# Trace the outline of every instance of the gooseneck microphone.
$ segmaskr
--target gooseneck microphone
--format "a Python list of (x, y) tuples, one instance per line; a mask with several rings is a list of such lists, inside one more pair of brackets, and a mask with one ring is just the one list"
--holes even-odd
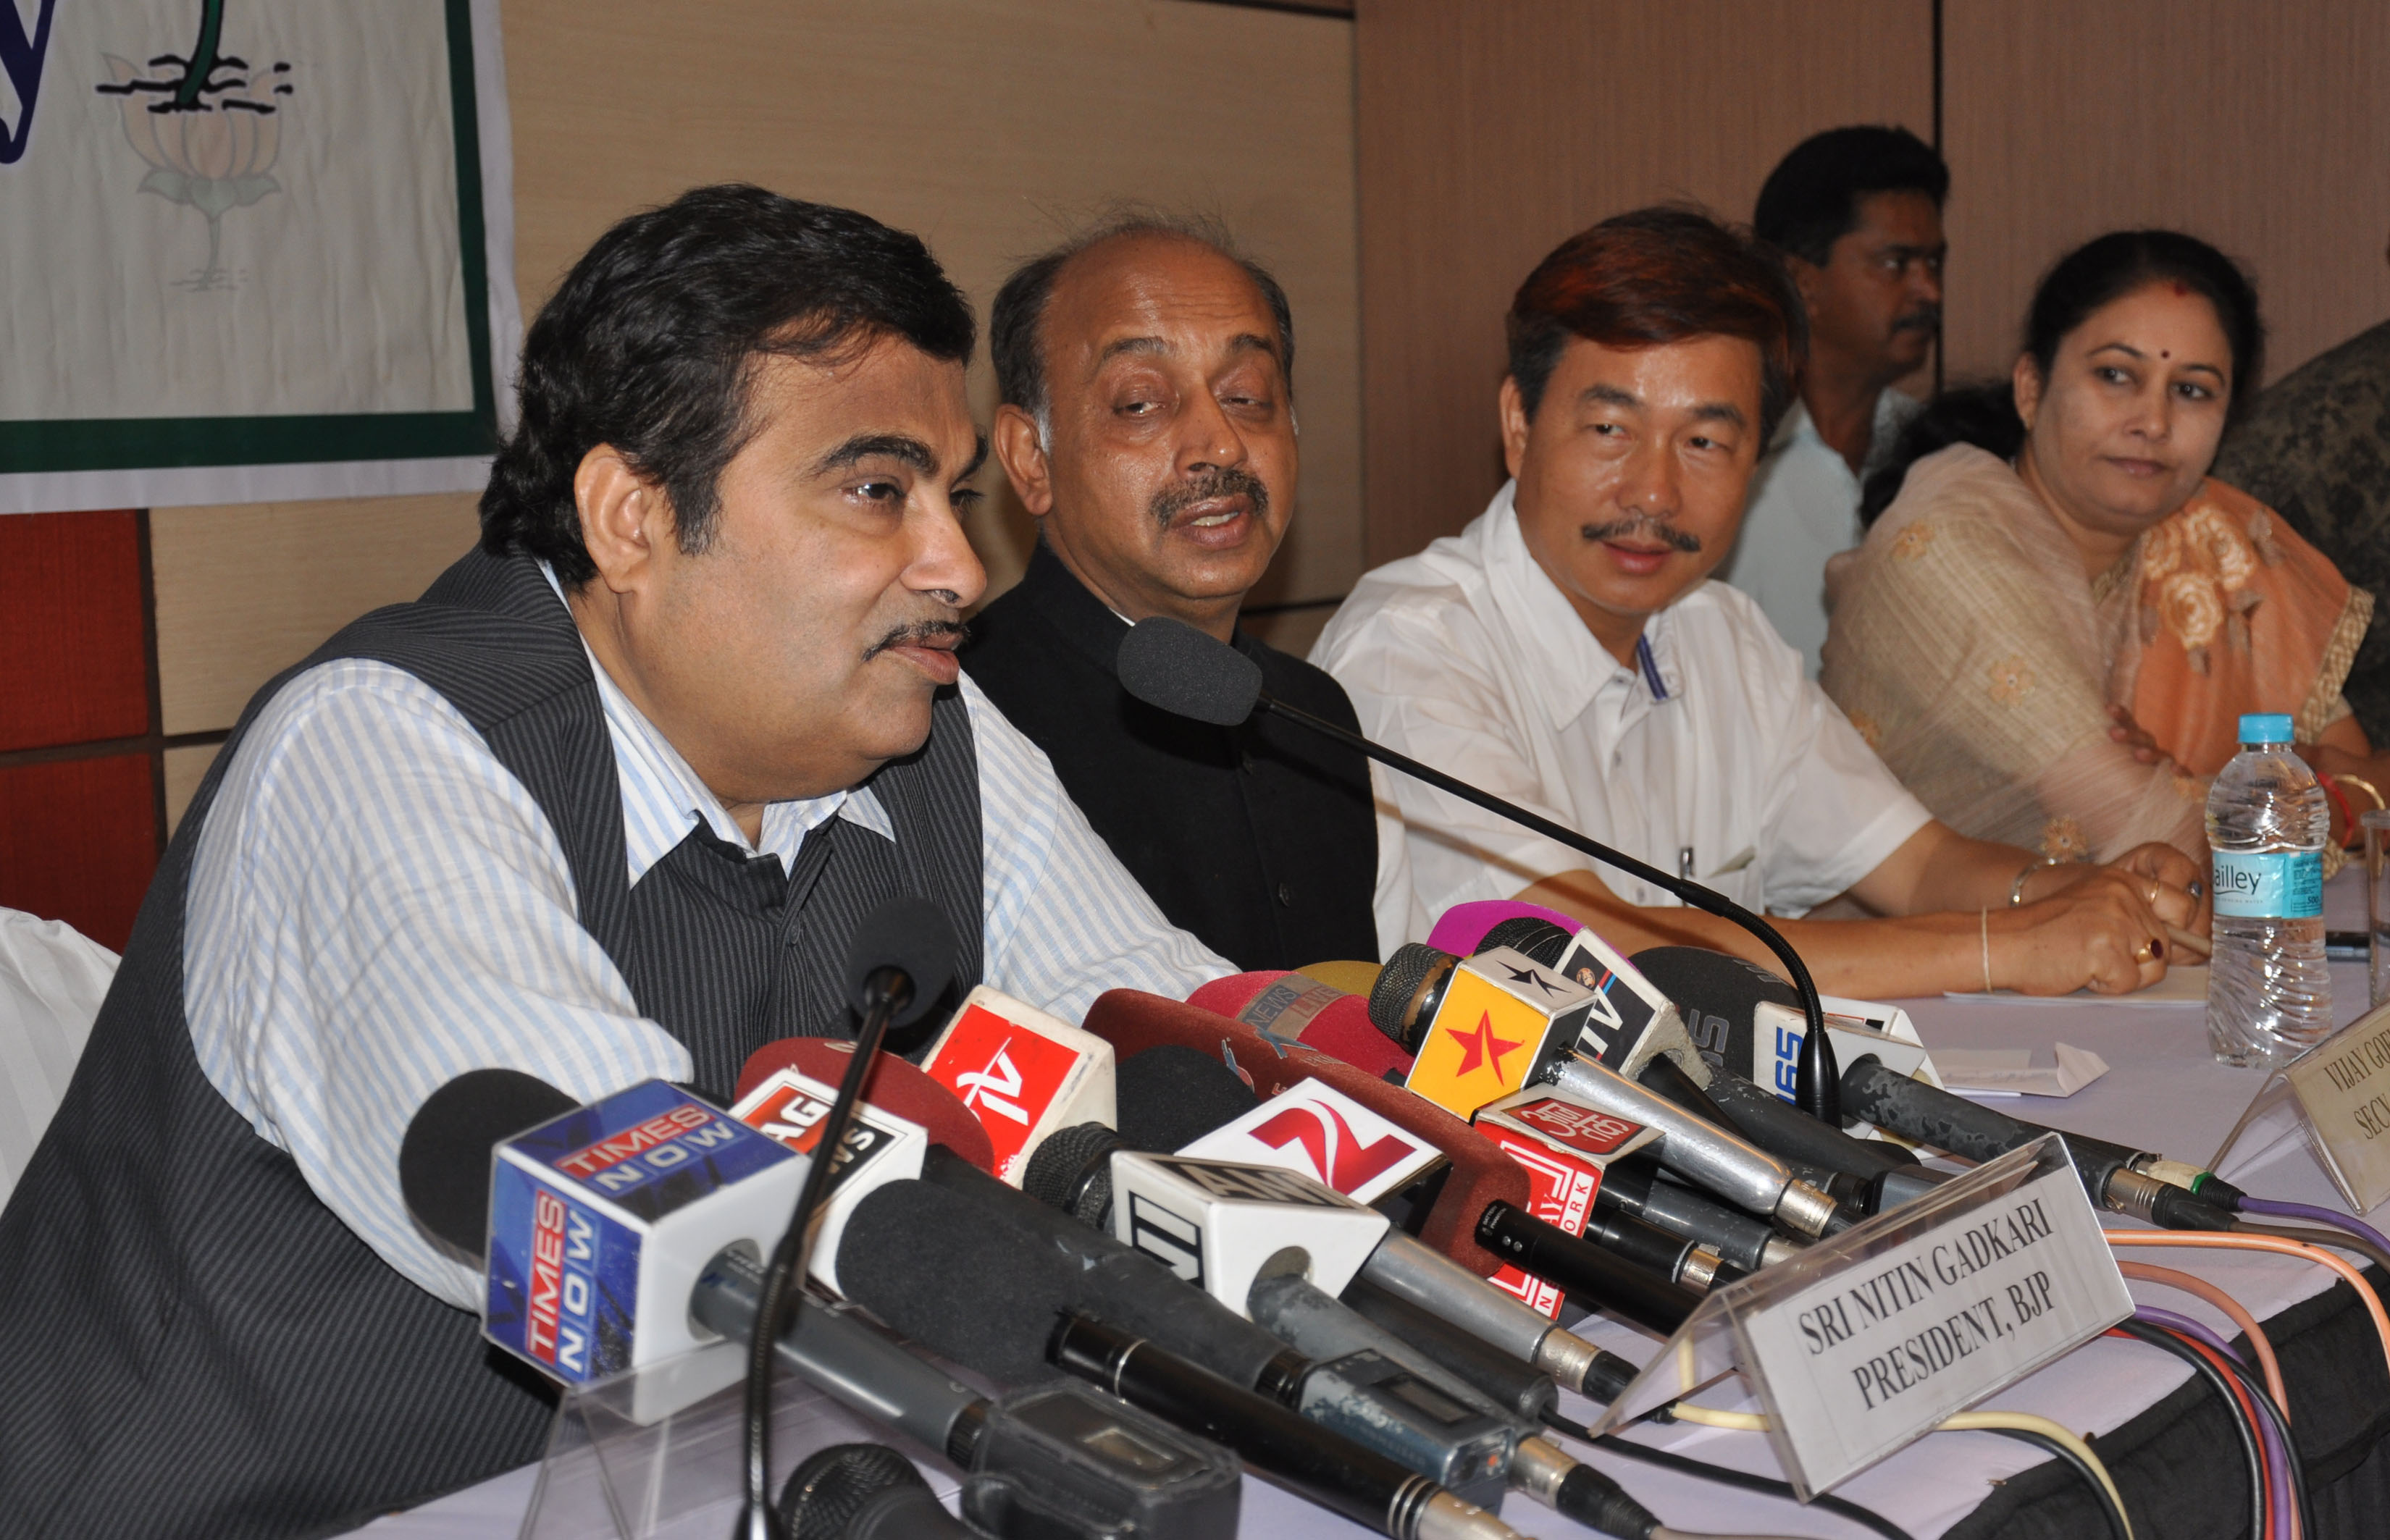
[(1376, 761), (1677, 896), (1687, 905), (1734, 923), (1753, 934), (1781, 961), (1800, 995), (1806, 1026), (1796, 1082), (1796, 1101), (1800, 1109), (1840, 1128), (1839, 1075), (1814, 980), (1796, 951), (1766, 919), (1703, 885), (1678, 878), (1266, 694), (1259, 667), (1234, 648), (1175, 619), (1155, 615), (1134, 624), (1120, 643), (1114, 669), (1123, 687), (1142, 701), (1166, 712), (1223, 726), (1242, 725), (1257, 706), (1336, 740)]
[(794, 1540), (970, 1540), (972, 1532), (946, 1512), (911, 1462), (888, 1444), (854, 1443), (823, 1448), (799, 1465), (782, 1490), (778, 1511), (781, 1525)]
[(915, 1024), (937, 1004), (952, 977), (956, 940), (943, 911), (925, 898), (902, 897), (883, 903), (865, 917), (849, 942), (845, 970), (846, 996), (861, 1017), (854, 1053), (816, 1144), (789, 1224), (772, 1252), (761, 1289), (749, 1350), (744, 1403), (744, 1493), (734, 1534), (744, 1540), (789, 1540), (769, 1495), (770, 1399), (775, 1348), (785, 1328), (803, 1266), (811, 1217), (843, 1148), (848, 1128), (889, 1028)]

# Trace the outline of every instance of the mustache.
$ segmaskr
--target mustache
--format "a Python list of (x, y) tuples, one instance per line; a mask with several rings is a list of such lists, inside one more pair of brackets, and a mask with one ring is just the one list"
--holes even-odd
[(1268, 489), (1259, 477), (1240, 466), (1206, 467), (1194, 477), (1157, 492), (1150, 502), (1150, 512), (1156, 521), (1165, 527), (1184, 510), (1202, 502), (1241, 494), (1251, 502), (1255, 520), (1266, 518), (1270, 501)]
[(1689, 554), (1698, 553), (1704, 547), (1698, 534), (1677, 529), (1671, 522), (1645, 514), (1639, 514), (1625, 519), (1581, 527), (1581, 537), (1591, 544), (1641, 535), (1660, 541), (1678, 552)]
[(868, 661), (893, 648), (913, 645), (950, 636), (954, 638), (954, 646), (959, 648), (969, 640), (970, 634), (967, 626), (959, 621), (938, 620), (911, 622), (893, 628), (863, 654), (864, 661)]
[(1941, 326), (1942, 311), (1939, 305), (1926, 305), (1902, 315), (1894, 322), (1892, 329), (1895, 331), (1911, 330), (1934, 331)]

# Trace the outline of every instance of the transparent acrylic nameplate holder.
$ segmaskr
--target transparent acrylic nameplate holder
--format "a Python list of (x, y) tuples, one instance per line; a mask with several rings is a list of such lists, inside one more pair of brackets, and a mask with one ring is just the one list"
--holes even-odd
[[(2270, 1152), (2295, 1135), (2314, 1156), (2354, 1214), (2364, 1215), (2390, 1199), (2390, 1170), (2379, 1160), (2362, 1160), (2362, 1140), (2351, 1149), (2358, 1158), (2345, 1160), (2319, 1128), (2299, 1092), (2301, 1083), (2311, 1084), (2320, 1066), (2348, 1053), (2352, 1045), (2368, 1042), (2390, 1027), (2390, 1003), (2375, 1007), (2294, 1058), (2271, 1069), (2259, 1090), (2207, 1163), (2207, 1169), (2231, 1182), (2264, 1164)], [(2226, 1158), (2245, 1146), (2245, 1153), (2228, 1169)]]
[[(565, 1391), (552, 1427), (550, 1441), (519, 1540), (721, 1540), (732, 1531), (742, 1487), (743, 1347), (717, 1342), (675, 1359)], [(959, 1484), (941, 1460), (896, 1431), (850, 1411), (786, 1371), (775, 1381), (772, 1495), (798, 1463), (825, 1446), (861, 1441), (886, 1443), (914, 1459), (949, 1508)], [(687, 1401), (689, 1388), (725, 1386)]]
[[(1795, 1447), (1787, 1431), (1794, 1418), (1815, 1426), (1815, 1412), (1787, 1386), (1770, 1385), (1750, 1329), (1761, 1317), (1840, 1275), (1865, 1277), (1872, 1262), (1889, 1265), (1936, 1230), (1992, 1209), (2019, 1190), (2062, 1173), (2063, 1187), (2079, 1199), (2081, 1188), (2058, 1136), (2050, 1135), (1980, 1166), (1920, 1199), (1807, 1248), (1803, 1253), (1709, 1294), (1594, 1426), (1595, 1434), (1613, 1432), (1739, 1371), (1752, 1384), (1769, 1419), (1768, 1437), (1786, 1477), (1804, 1502), (1894, 1453), (1963, 1404), (1934, 1413), (1913, 1431), (1885, 1430), (1872, 1446), (1845, 1448), (1831, 1458)], [(2003, 1366), (2003, 1386), (2061, 1355), (2062, 1350), (2029, 1354)], [(1999, 1385), (1975, 1389), (1970, 1402), (1993, 1393)]]

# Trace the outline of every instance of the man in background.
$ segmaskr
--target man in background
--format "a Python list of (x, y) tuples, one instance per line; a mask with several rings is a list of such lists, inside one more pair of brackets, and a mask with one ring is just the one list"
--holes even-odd
[(1799, 144), (1770, 173), (1758, 198), (1753, 233), (1782, 252), (1806, 313), (1811, 344), (1795, 404), (1777, 430), (1755, 474), (1740, 543), (1716, 575), (1755, 599), (1781, 636), (1802, 653), (1807, 676), (1816, 677), (1827, 626), (1822, 577), (1827, 558), (1858, 544), (1861, 482), (1918, 404), (1891, 386), (1925, 365), (1940, 328), (1945, 243), (1941, 217), (1950, 178), (1939, 154), (1903, 128), (1852, 126), (1825, 131)]
[(1299, 456), (1291, 379), (1294, 335), (1286, 295), (1266, 269), (1235, 252), (1223, 231), (1196, 222), (1141, 215), (1113, 220), (1024, 264), (1001, 289), (990, 323), (1000, 398), (992, 447), (1041, 534), (1022, 582), (976, 618), (963, 665), (990, 699), (1047, 752), (1070, 796), (1168, 918), (1247, 970), (1379, 956), (1371, 911), (1379, 853), (1368, 768), (1358, 753), (1267, 716), (1227, 729), (1173, 716), (1129, 698), (1114, 675), (1114, 656), (1131, 622), (1166, 615), (1230, 644), (1260, 666), (1267, 692), (1352, 728), (1352, 704), (1328, 675), (1240, 630), (1239, 610), (1283, 540), (1294, 503)]

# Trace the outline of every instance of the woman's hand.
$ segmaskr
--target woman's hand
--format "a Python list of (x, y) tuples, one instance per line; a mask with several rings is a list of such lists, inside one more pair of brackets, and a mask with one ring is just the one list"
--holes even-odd
[(2111, 740), (2129, 747), (2137, 763), (2152, 765), (2170, 764), (2173, 759), (2137, 721), (2126, 706), (2111, 705), (2107, 710), (2114, 723), (2108, 733)]
[(2153, 878), (2118, 866), (2082, 869), (2084, 875), (2053, 895), (2004, 913), (1996, 910), (1989, 918), (1994, 983), (2030, 995), (2063, 995), (2087, 986), (2099, 994), (2126, 994), (2162, 981), (2173, 948), (2152, 894), (2169, 909), (2191, 904), (2190, 895)]

